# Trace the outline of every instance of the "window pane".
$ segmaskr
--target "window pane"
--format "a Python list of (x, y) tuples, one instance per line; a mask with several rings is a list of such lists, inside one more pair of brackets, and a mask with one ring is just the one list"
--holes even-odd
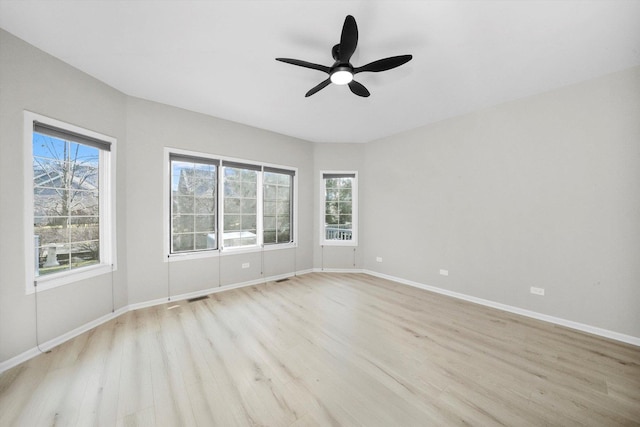
[(181, 233), (194, 232), (194, 215), (178, 215), (173, 217), (172, 228), (174, 233)]
[(49, 274), (100, 263), (100, 213), (99, 163), (101, 149), (34, 132), (32, 142), (33, 156), (34, 234), (38, 248), (38, 265), (35, 276)]
[(44, 225), (34, 227), (34, 234), (39, 237), (39, 245), (46, 248), (48, 246), (54, 244), (60, 244), (64, 242), (68, 241), (68, 229), (61, 226), (56, 226)]
[(278, 242), (289, 242), (291, 241), (291, 237), (290, 230), (288, 229), (284, 230), (281, 230), (277, 235)]
[(266, 231), (265, 229), (264, 236), (264, 243), (266, 244), (270, 244), (277, 243), (276, 236), (276, 232), (274, 231)]
[(217, 199), (213, 198), (200, 197), (195, 199), (195, 213), (204, 214), (215, 214), (216, 204), (216, 200)]
[(265, 231), (275, 231), (276, 227), (276, 217), (274, 216), (264, 216), (263, 223), (263, 224)]
[(339, 200), (342, 201), (350, 201), (352, 192), (351, 189), (342, 189), (340, 190), (339, 191)]
[(325, 214), (325, 231), (324, 236), (325, 240), (353, 240), (353, 215), (352, 217), (354, 186), (355, 178), (351, 177), (343, 177), (341, 178), (329, 178), (324, 180), (325, 188), (325, 204), (324, 208)]
[(340, 190), (336, 189), (327, 189), (326, 194), (326, 201), (335, 201), (339, 200), (339, 198)]
[(241, 218), (241, 230), (253, 232), (255, 235), (256, 223), (256, 219), (257, 221), (256, 215), (242, 215)]
[(223, 242), (224, 246), (240, 246), (253, 245), (257, 244), (256, 231), (257, 203), (257, 171), (239, 167), (223, 166), (225, 180), (224, 184), (225, 204)]
[(241, 228), (241, 216), (239, 215), (226, 215), (225, 213), (224, 220), (224, 227), (225, 233), (228, 231), (239, 231)]
[(241, 200), (241, 212), (244, 213), (255, 213), (256, 211), (257, 202), (256, 199), (245, 199)]
[(216, 243), (216, 235), (211, 233), (196, 233), (195, 236), (195, 249), (198, 250), (214, 249), (217, 248)]
[(287, 217), (290, 213), (290, 206), (286, 201), (284, 202), (279, 202), (277, 205), (277, 214), (280, 215), (287, 215)]
[(190, 251), (194, 250), (194, 245), (193, 234), (174, 234), (172, 238), (173, 244), (173, 253), (179, 252)]
[(34, 158), (45, 158), (57, 160), (64, 160), (69, 156), (65, 156), (65, 151), (68, 147), (66, 141), (60, 139), (34, 132), (33, 135), (33, 154)]
[(184, 213), (194, 213), (194, 200), (193, 196), (186, 196), (174, 195), (172, 203), (173, 207), (173, 214)]
[(277, 197), (277, 186), (275, 185), (265, 185), (264, 188), (264, 200), (275, 200)]
[(276, 202), (265, 201), (264, 204), (264, 215), (275, 215), (276, 211)]
[(352, 203), (348, 202), (340, 202), (338, 206), (338, 212), (341, 214), (351, 214), (352, 212)]
[(290, 228), (291, 224), (290, 217), (292, 210), (291, 192), (293, 176), (285, 173), (265, 172), (264, 199), (264, 210), (263, 214), (264, 232), (263, 236), (265, 244), (274, 243), (287, 243), (291, 241), (291, 237)]
[[(257, 189), (256, 184), (255, 182), (243, 182), (242, 187), (242, 197), (245, 198), (256, 198), (256, 193)], [(250, 171), (254, 174), (256, 174), (256, 172), (254, 171)]]
[(241, 212), (240, 207), (241, 199), (239, 198), (234, 198), (228, 197), (230, 198), (225, 198), (225, 200), (224, 209), (225, 213), (239, 213)]
[(287, 201), (290, 199), (291, 193), (290, 187), (288, 185), (284, 186), (280, 186), (278, 189), (277, 195), (277, 199), (281, 201)]
[(99, 245), (97, 240), (89, 241), (81, 242), (71, 245), (71, 252), (70, 256), (71, 268), (83, 267), (93, 265), (99, 263)]
[(171, 227), (172, 239), (172, 252), (180, 252), (210, 249), (216, 249), (216, 232), (217, 222), (216, 217), (217, 195), (217, 166), (206, 159), (199, 160), (171, 159), (171, 189), (172, 223)]
[(324, 180), (326, 181), (325, 188), (330, 189), (334, 188), (338, 188), (339, 184), (338, 185), (339, 179), (333, 178), (332, 178)]
[(215, 215), (197, 215), (195, 218), (195, 232), (215, 232)]

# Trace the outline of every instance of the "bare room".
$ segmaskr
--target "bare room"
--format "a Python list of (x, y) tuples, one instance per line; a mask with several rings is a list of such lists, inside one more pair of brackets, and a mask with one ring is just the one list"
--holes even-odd
[(640, 425), (640, 0), (390, 1), (0, 0), (0, 426), (227, 426)]

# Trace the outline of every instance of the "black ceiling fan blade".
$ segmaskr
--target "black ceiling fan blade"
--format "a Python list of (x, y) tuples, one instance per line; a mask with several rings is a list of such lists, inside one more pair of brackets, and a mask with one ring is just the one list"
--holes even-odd
[(348, 63), (357, 46), (358, 38), (358, 31), (356, 22), (354, 16), (348, 15), (345, 19), (342, 31), (339, 48), (339, 63)]
[(305, 94), (305, 97), (308, 97), (314, 94), (329, 85), (331, 82), (330, 78), (328, 78), (311, 89)]
[(361, 72), (377, 72), (389, 70), (395, 68), (404, 64), (408, 62), (412, 59), (412, 55), (400, 55), (398, 56), (390, 57), (378, 60), (370, 63), (363, 66), (354, 68), (354, 74)]
[(330, 67), (305, 61), (295, 59), (287, 58), (274, 58), (278, 61), (307, 68), (313, 69), (317, 70), (322, 71), (328, 74), (330, 71)]
[(366, 89), (366, 87), (354, 80), (352, 80), (348, 85), (351, 91), (355, 94), (362, 97), (368, 97), (370, 96), (370, 92)]

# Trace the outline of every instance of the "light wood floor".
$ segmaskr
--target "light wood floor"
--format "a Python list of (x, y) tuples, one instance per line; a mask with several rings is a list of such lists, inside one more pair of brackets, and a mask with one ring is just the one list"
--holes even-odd
[(202, 301), (173, 303), (128, 313), (0, 375), (0, 426), (78, 425), (243, 426), (261, 425), (276, 426), (410, 426), (449, 425), (584, 425), (603, 426), (640, 424), (640, 348), (634, 347), (360, 274), (309, 274), (278, 283), (271, 283), (214, 294)]

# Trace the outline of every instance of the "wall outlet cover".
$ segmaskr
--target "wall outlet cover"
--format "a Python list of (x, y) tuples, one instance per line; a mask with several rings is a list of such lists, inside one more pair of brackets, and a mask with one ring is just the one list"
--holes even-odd
[(544, 288), (535, 287), (531, 287), (530, 289), (530, 293), (536, 295), (544, 296), (545, 295), (545, 291)]

